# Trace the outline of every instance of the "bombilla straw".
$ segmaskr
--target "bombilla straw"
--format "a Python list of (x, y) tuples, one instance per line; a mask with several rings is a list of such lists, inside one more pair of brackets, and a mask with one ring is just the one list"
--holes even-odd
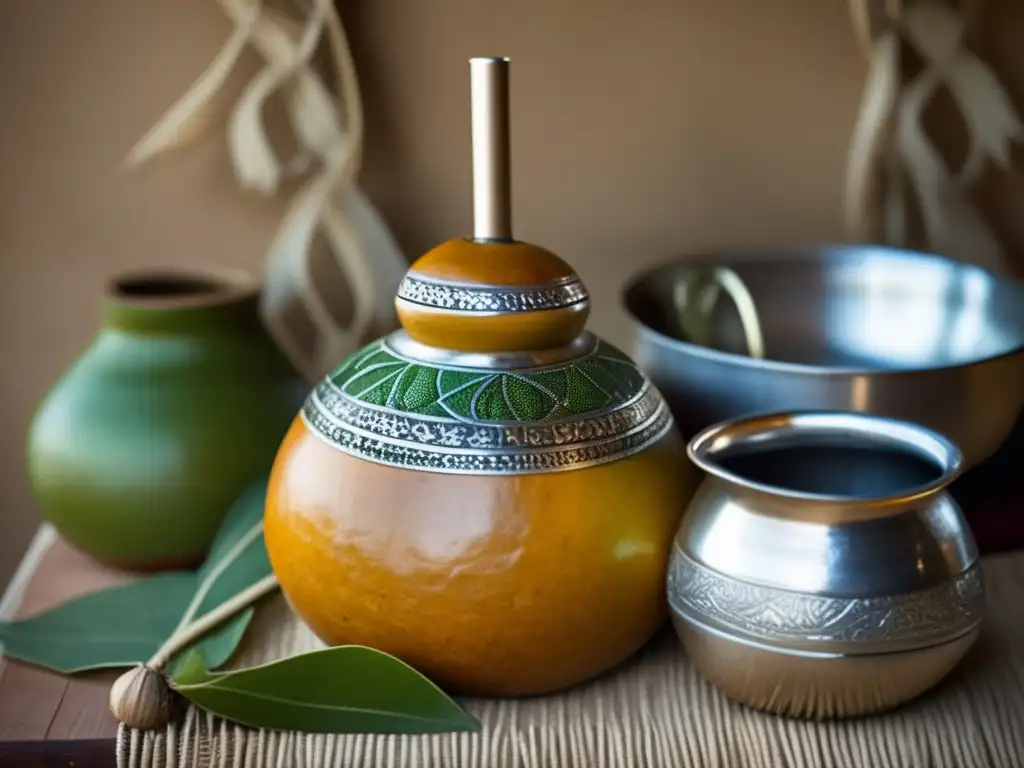
[(509, 60), (505, 58), (474, 58), (470, 60), (471, 86), (474, 213), (474, 240), (512, 240), (509, 105)]

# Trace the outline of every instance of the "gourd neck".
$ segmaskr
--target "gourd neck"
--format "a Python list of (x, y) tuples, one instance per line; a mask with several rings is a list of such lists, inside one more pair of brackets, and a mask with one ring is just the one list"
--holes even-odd
[(474, 227), (472, 237), (454, 238), (434, 248), (415, 261), (401, 283), (395, 301), (398, 319), (411, 338), (422, 345), (455, 352), (499, 355), (529, 353), (566, 347), (582, 336), (589, 311), (589, 297), (583, 283), (569, 264), (549, 250), (516, 239), (512, 229), (509, 97), (509, 61), (504, 57), (485, 57), (471, 60)]
[(540, 247), (516, 241), (482, 241), (457, 237), (437, 247), (414, 263), (400, 285), (396, 299), (396, 309), (402, 325), (412, 338), (425, 345), (454, 351), (478, 353), (530, 352), (565, 346), (582, 334), (589, 312), (589, 297), (585, 286), (572, 268), (556, 255)]

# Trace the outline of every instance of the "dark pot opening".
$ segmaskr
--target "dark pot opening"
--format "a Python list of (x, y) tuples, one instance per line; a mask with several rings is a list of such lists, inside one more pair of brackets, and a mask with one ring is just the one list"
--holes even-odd
[(203, 297), (226, 291), (228, 287), (223, 281), (202, 277), (176, 276), (163, 276), (156, 275), (144, 277), (127, 277), (115, 280), (113, 286), (113, 292), (118, 298), (129, 299), (153, 298), (157, 299)]
[(141, 310), (151, 310), (224, 306), (250, 300), (258, 293), (258, 285), (247, 275), (232, 270), (206, 269), (200, 268), (178, 271), (171, 269), (158, 269), (127, 273), (115, 276), (108, 285), (106, 295), (109, 304), (122, 307), (135, 307)]
[(251, 326), (258, 322), (259, 283), (243, 272), (226, 269), (197, 267), (178, 270), (168, 267), (114, 275), (107, 285), (103, 302), (104, 324), (109, 327), (138, 331), (168, 331), (173, 328), (182, 329), (185, 325), (210, 327), (214, 325)]
[(873, 498), (900, 495), (917, 488), (934, 484), (942, 478), (943, 468), (934, 461), (915, 453), (890, 446), (822, 441), (816, 444), (797, 443), (760, 449), (751, 447), (744, 450), (725, 451), (715, 458), (718, 465), (728, 472), (758, 485), (803, 494), (848, 497), (852, 499)]
[(945, 438), (919, 425), (861, 413), (810, 411), (749, 417), (712, 426), (693, 439), (688, 447), (691, 459), (703, 470), (737, 485), (791, 498), (827, 500), (880, 500), (930, 492), (945, 487), (959, 474), (963, 461), (959, 450)]

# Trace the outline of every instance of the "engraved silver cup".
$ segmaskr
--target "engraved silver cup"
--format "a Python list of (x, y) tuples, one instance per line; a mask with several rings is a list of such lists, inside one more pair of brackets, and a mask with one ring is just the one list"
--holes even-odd
[(977, 637), (983, 611), (983, 586), (976, 545), (957, 505), (945, 489), (960, 471), (964, 459), (956, 446), (941, 435), (913, 424), (865, 414), (830, 412), (801, 412), (760, 416), (723, 423), (700, 432), (688, 445), (689, 457), (707, 474), (678, 530), (666, 585), (675, 627), (691, 659), (704, 676), (727, 695), (752, 706), (781, 714), (813, 718), (847, 717), (888, 709), (925, 692), (952, 670)]

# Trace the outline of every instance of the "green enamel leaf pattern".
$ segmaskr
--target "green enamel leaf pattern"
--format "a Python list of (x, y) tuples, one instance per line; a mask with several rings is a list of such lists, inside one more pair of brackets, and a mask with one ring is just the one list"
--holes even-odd
[(644, 378), (632, 361), (610, 344), (602, 341), (591, 354), (563, 365), (532, 371), (495, 372), (443, 367), (405, 360), (397, 356), (379, 341), (353, 355), (330, 376), (331, 382), (350, 398), (365, 403), (407, 413), (488, 422), (539, 422), (578, 416), (622, 404), (636, 396), (643, 388)]

